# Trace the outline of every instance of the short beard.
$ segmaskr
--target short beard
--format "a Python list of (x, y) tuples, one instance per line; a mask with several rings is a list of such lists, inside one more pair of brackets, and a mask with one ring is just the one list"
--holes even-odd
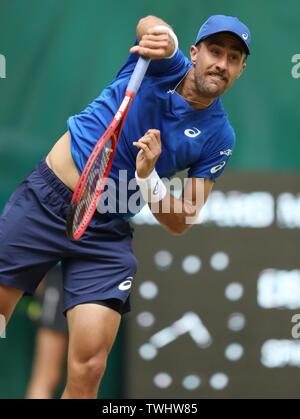
[(200, 96), (202, 96), (206, 98), (215, 98), (222, 95), (225, 91), (226, 90), (226, 86), (225, 84), (223, 88), (219, 88), (215, 85), (213, 85), (206, 80), (206, 76), (205, 75), (197, 76), (195, 74), (195, 85), (196, 89)]

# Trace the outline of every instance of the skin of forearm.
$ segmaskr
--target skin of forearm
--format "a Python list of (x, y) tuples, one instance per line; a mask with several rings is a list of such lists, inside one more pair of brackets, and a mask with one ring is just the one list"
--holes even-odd
[[(161, 202), (149, 204), (151, 210), (154, 215), (159, 222), (172, 234), (176, 235), (180, 235), (187, 231), (192, 225), (191, 220), (196, 219), (196, 218), (200, 211), (190, 200), (180, 198), (180, 199), (175, 198), (173, 195), (168, 193), (165, 198)], [(186, 220), (190, 220), (189, 224)]]

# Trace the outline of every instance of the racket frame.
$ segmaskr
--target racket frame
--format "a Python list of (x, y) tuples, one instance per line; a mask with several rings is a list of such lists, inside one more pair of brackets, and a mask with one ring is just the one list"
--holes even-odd
[[(135, 96), (135, 93), (127, 91), (119, 108), (110, 124), (97, 142), (87, 161), (83, 171), (76, 185), (68, 211), (66, 227), (67, 236), (72, 240), (79, 240), (85, 231), (93, 216), (96, 209), (110, 172), (117, 146), (128, 111)], [(75, 232), (73, 229), (73, 222), (78, 203), (80, 202), (82, 192), (94, 163), (99, 154), (109, 139), (112, 139), (112, 148), (113, 150), (109, 157), (109, 160), (101, 180), (101, 186), (98, 186), (95, 191), (91, 202), (82, 221)]]

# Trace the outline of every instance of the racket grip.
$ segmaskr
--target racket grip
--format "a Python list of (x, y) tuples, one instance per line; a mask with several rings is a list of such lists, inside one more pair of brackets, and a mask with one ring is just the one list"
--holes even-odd
[(151, 60), (152, 59), (148, 58), (140, 57), (131, 76), (127, 89), (127, 91), (136, 94), (141, 84), (147, 70)]

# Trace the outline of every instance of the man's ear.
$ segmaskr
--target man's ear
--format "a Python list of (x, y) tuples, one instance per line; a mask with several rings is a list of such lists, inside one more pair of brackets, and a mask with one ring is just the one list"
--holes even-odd
[(190, 48), (190, 58), (193, 65), (194, 66), (195, 66), (197, 59), (197, 55), (199, 51), (198, 47), (197, 47), (194, 45), (193, 44)]
[(243, 62), (242, 67), (237, 77), (238, 78), (240, 78), (244, 71), (247, 65), (248, 64), (244, 63)]

